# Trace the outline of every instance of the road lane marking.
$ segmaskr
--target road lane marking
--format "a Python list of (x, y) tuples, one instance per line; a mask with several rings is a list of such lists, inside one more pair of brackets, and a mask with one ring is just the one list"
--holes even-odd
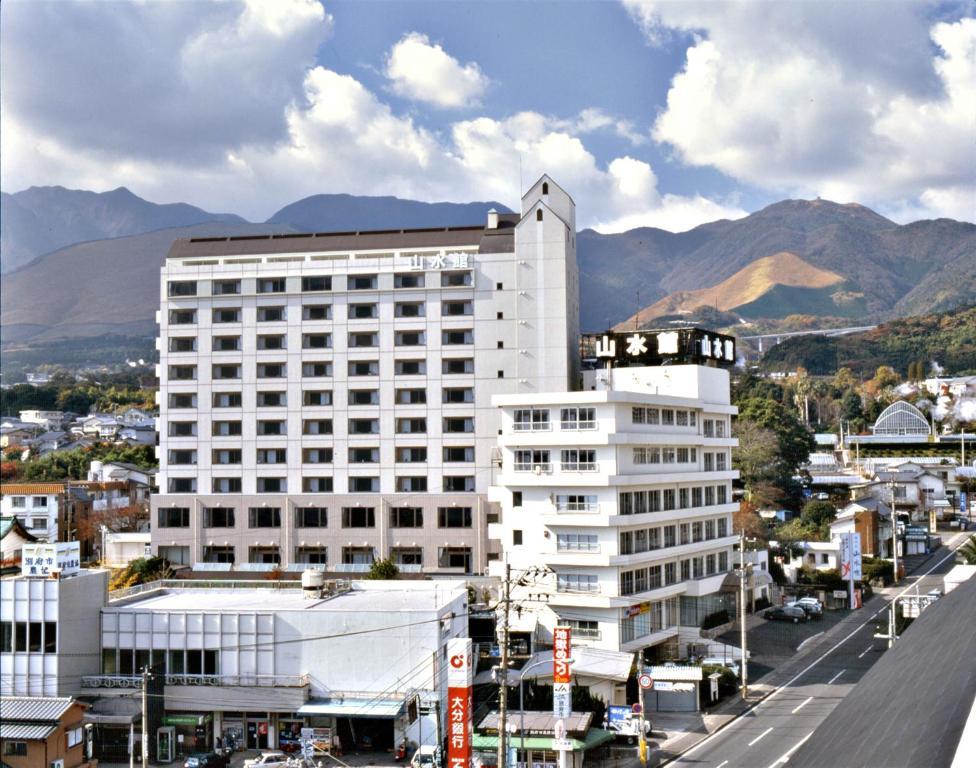
[(719, 764), (716, 768), (722, 768), (729, 763), (729, 760), (724, 760), (723, 762)]
[(767, 735), (773, 730), (773, 727), (769, 727), (769, 728), (754, 739), (748, 743), (748, 746), (752, 746)]
[(797, 652), (801, 651), (806, 644), (823, 635), (824, 634), (823, 630), (807, 638), (803, 641), (797, 646), (796, 651)]
[(812, 695), (796, 707), (796, 708), (792, 710), (792, 714), (795, 714), (813, 699)]
[(865, 650), (861, 652), (858, 656), (859, 659), (862, 658), (868, 653), (872, 651), (874, 646), (873, 647), (873, 644), (868, 646)]
[[(751, 706), (738, 717), (731, 721), (727, 725), (686, 750), (667, 761), (664, 765), (668, 765), (682, 760), (687, 756), (714, 740), (725, 735), (727, 731), (743, 721), (743, 715), (754, 715), (756, 709), (781, 693), (817, 665), (838, 648), (849, 640), (881, 614), (890, 610), (890, 600), (884, 606), (873, 613), (851, 632), (835, 644), (788, 681)], [(963, 545), (968, 538), (962, 538), (957, 547), (947, 544), (950, 548), (948, 553), (923, 573), (909, 577), (918, 581), (927, 576), (946, 561), (955, 557), (956, 550)], [(896, 596), (904, 595), (916, 587), (913, 583)], [(965, 535), (957, 534), (953, 540)]]
[(833, 684), (846, 670), (847, 669), (843, 669), (837, 673), (834, 677), (829, 680), (827, 684)]
[(781, 763), (783, 764), (787, 763), (791, 755), (797, 750), (812, 736), (813, 732), (810, 732), (797, 744), (785, 753), (772, 764), (768, 768), (774, 768)]

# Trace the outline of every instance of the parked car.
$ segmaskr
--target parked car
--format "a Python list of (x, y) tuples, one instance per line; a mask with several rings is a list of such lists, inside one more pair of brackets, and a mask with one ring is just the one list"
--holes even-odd
[(226, 768), (229, 763), (229, 756), (215, 752), (209, 752), (207, 753), (194, 753), (187, 756), (184, 761), (183, 768)]
[(410, 768), (422, 768), (425, 766), (433, 766), (435, 763), (436, 747), (432, 745), (421, 745), (414, 753), (410, 762)]
[(734, 660), (721, 657), (706, 657), (701, 660), (702, 665), (720, 666), (728, 668), (734, 673), (736, 677), (739, 677), (739, 664)]
[(280, 751), (262, 752), (259, 756), (244, 761), (244, 768), (285, 768), (292, 764), (286, 754)]
[(775, 620), (790, 621), (794, 623), (804, 622), (808, 621), (808, 616), (805, 610), (799, 607), (786, 605), (782, 606), (775, 606), (766, 610), (763, 615), (766, 620)]
[(786, 604), (787, 606), (801, 608), (810, 618), (820, 618), (823, 614), (823, 605), (815, 598), (801, 598)]

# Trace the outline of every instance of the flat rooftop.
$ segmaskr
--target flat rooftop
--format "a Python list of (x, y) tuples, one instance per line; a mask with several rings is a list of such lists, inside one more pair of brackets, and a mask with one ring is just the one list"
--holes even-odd
[(311, 599), (305, 598), (301, 588), (265, 588), (255, 587), (233, 588), (182, 588), (169, 586), (139, 596), (109, 604), (106, 609), (128, 611), (188, 611), (192, 612), (293, 611), (325, 610), (332, 612), (376, 613), (428, 612), (441, 609), (466, 592), (463, 581), (410, 582), (410, 587), (393, 589), (355, 583), (351, 591)]

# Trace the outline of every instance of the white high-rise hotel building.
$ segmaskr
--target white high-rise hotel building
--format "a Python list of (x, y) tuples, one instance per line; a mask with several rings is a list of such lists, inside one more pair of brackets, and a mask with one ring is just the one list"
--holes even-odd
[(177, 563), (250, 563), (256, 568), (324, 563), (328, 570), (359, 569), (378, 557), (389, 557), (406, 569), (451, 573), (480, 572), (489, 559), (487, 491), (495, 479), (500, 414), (490, 403), (494, 395), (564, 391), (578, 387), (578, 278), (575, 249), (575, 204), (565, 192), (545, 175), (523, 196), (520, 214), (490, 214), (484, 227), (190, 239), (175, 242), (162, 269), (159, 350), (159, 494), (153, 498), (152, 550)]

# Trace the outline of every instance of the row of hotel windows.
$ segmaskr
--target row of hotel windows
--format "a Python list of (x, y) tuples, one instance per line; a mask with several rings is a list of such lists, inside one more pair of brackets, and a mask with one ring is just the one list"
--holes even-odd
[(57, 653), (57, 622), (47, 622), (1, 621), (0, 626), (0, 652), (8, 653), (12, 652)]
[[(638, 465), (649, 465), (697, 463), (697, 449), (693, 447), (684, 447), (655, 446), (651, 447), (634, 447), (633, 452), (633, 464)], [(703, 471), (724, 471), (728, 469), (728, 452), (719, 452), (703, 451)]]
[[(630, 642), (638, 638), (679, 625), (679, 599), (675, 597), (664, 600), (641, 604), (639, 610), (631, 615), (625, 615), (620, 618), (620, 638), (623, 643)], [(629, 608), (624, 610), (630, 614)]]
[(721, 518), (625, 531), (619, 532), (619, 555), (628, 555), (716, 539), (728, 536), (728, 518)]
[(652, 407), (644, 407), (631, 407), (631, 419), (633, 424), (638, 424), (693, 427), (697, 426), (697, 411), (689, 410)]
[[(437, 507), (437, 528), (471, 528), (473, 523), (473, 511), (471, 507), (461, 506)], [(293, 524), (294, 528), (328, 528), (328, 507), (310, 506), (294, 508)], [(342, 507), (340, 524), (342, 528), (376, 528), (376, 509), (372, 507)], [(422, 528), (424, 524), (424, 510), (420, 507), (392, 507), (389, 511), (389, 528)], [(281, 507), (248, 507), (247, 516), (249, 528), (280, 528), (282, 524)], [(204, 507), (202, 523), (204, 528), (235, 528), (236, 509), (232, 507)], [(157, 511), (158, 527), (173, 528), (190, 528), (190, 507), (160, 507)]]
[[(366, 320), (380, 318), (380, 304), (373, 302), (367, 303), (352, 303), (347, 305), (346, 316), (347, 320)], [(301, 317), (303, 321), (330, 321), (334, 319), (333, 304), (302, 304), (301, 309)], [(443, 300), (441, 304), (441, 317), (461, 317), (474, 315), (474, 305), (472, 300)], [(426, 318), (426, 301), (404, 301), (393, 304), (394, 318)], [(211, 321), (216, 324), (237, 323), (242, 322), (243, 307), (213, 307), (211, 311)], [(283, 305), (263, 306), (256, 307), (256, 322), (281, 322), (287, 320), (287, 307)], [(198, 309), (171, 309), (168, 316), (170, 325), (195, 325), (198, 321)], [(504, 319), (503, 313), (496, 311), (496, 319)], [(194, 351), (187, 349), (171, 349), (171, 351)]]
[[(475, 475), (444, 475), (441, 480), (441, 493), (475, 493)], [(427, 475), (419, 476), (396, 476), (395, 481), (395, 493), (427, 493), (430, 489)], [(352, 476), (347, 478), (348, 493), (379, 493), (381, 489), (380, 476)], [(334, 481), (332, 476), (306, 476), (301, 478), (301, 493), (334, 493)], [(212, 477), (210, 494), (240, 494), (244, 491), (242, 477)], [(288, 493), (288, 479), (284, 477), (257, 477), (256, 482), (256, 493)], [(198, 493), (197, 477), (170, 477), (167, 484), (167, 492), (173, 494)]]
[[(380, 420), (368, 418), (350, 418), (348, 422), (348, 436), (380, 434)], [(394, 423), (396, 434), (423, 434), (427, 432), (427, 419), (423, 417), (395, 418)], [(474, 433), (474, 419), (470, 417), (444, 417), (442, 421), (442, 432), (448, 434)], [(242, 435), (242, 420), (221, 420), (212, 422), (210, 434), (214, 437), (230, 437)], [(302, 435), (333, 435), (333, 419), (303, 419), (302, 424)], [(287, 420), (257, 420), (256, 434), (260, 436), (283, 436), (287, 434)], [(170, 421), (168, 423), (167, 434), (171, 437), (197, 437), (198, 433), (196, 421)]]
[[(552, 464), (550, 460), (551, 451), (547, 449), (519, 449), (514, 452), (514, 472), (528, 472), (539, 471), (548, 472), (552, 470)], [(560, 471), (582, 472), (587, 471), (596, 471), (598, 467), (595, 449), (565, 449), (560, 451)]]
[[(437, 549), (437, 568), (462, 569), (469, 574), (472, 570), (472, 548), (464, 546), (444, 546)], [(375, 548), (370, 546), (343, 546), (340, 561), (344, 565), (369, 565), (376, 560), (377, 553)], [(294, 564), (329, 565), (327, 546), (299, 546), (294, 548)], [(389, 556), (397, 566), (425, 566), (423, 547), (391, 547)], [(281, 552), (278, 546), (249, 546), (247, 550), (247, 563), (282, 564)], [(214, 545), (203, 547), (203, 562), (232, 564), (236, 562), (236, 548), (231, 545)], [(188, 546), (159, 546), (158, 555), (173, 564), (189, 564), (190, 555)]]
[[(395, 450), (395, 462), (400, 463), (426, 463), (428, 459), (428, 451), (426, 446), (397, 446)], [(442, 461), (446, 463), (469, 463), (475, 461), (475, 450), (473, 446), (443, 446), (442, 451)], [(348, 463), (353, 464), (380, 463), (380, 448), (375, 446), (368, 447), (352, 447), (348, 449)], [(334, 452), (333, 448), (303, 448), (301, 452), (302, 464), (333, 464)], [(256, 464), (287, 464), (287, 448), (279, 448), (256, 448)], [(242, 463), (242, 449), (212, 449), (212, 465), (237, 465)], [(198, 461), (198, 451), (194, 449), (170, 449), (167, 455), (169, 465), (196, 465)]]
[[(358, 331), (349, 333), (347, 339), (347, 349), (373, 348), (379, 346), (379, 331)], [(395, 331), (393, 344), (398, 347), (426, 346), (427, 340), (425, 330), (414, 330)], [(287, 350), (287, 336), (283, 334), (260, 334), (255, 337), (255, 348), (260, 351)], [(211, 338), (211, 349), (215, 352), (243, 351), (242, 335), (218, 335)], [(469, 329), (442, 330), (441, 339), (442, 345), (469, 345), (473, 343), (473, 332)], [(331, 332), (302, 334), (302, 349), (323, 349), (332, 348), (333, 341)], [(173, 353), (190, 353), (198, 351), (197, 336), (174, 336), (169, 338), (169, 351)]]
[[(690, 410), (650, 407), (632, 407), (632, 423), (686, 427), (697, 427), (697, 411)], [(547, 431), (551, 429), (551, 414), (548, 408), (525, 408), (515, 410), (513, 414), (513, 431)], [(571, 407), (560, 409), (560, 429), (596, 429), (595, 409), (591, 407)], [(710, 430), (721, 424), (722, 434), (716, 436), (724, 436), (724, 422), (720, 421), (706, 420)]]
[[(441, 287), (464, 287), (473, 285), (473, 276), (470, 270), (444, 271), (439, 273)], [(378, 289), (378, 274), (364, 274), (346, 276), (346, 291), (366, 291)], [(269, 277), (255, 279), (255, 292), (261, 294), (285, 293), (287, 289), (287, 277)], [(333, 276), (302, 276), (301, 281), (301, 292), (328, 292), (333, 290)], [(193, 280), (169, 280), (167, 291), (169, 297), (193, 297), (198, 295), (198, 282)], [(421, 273), (394, 273), (393, 287), (399, 289), (413, 289), (426, 287), (426, 275)], [(240, 295), (242, 291), (242, 279), (237, 279), (211, 280), (211, 295)]]
[(728, 551), (719, 552), (683, 559), (679, 562), (670, 562), (636, 569), (620, 573), (620, 595), (631, 595), (690, 580), (703, 578), (727, 572), (729, 568)]
[[(351, 406), (380, 405), (380, 390), (376, 388), (346, 390), (346, 403)], [(474, 403), (474, 391), (472, 387), (442, 387), (441, 392), (441, 402), (445, 404)], [(401, 388), (394, 391), (394, 402), (399, 405), (427, 404), (427, 390), (423, 388)], [(302, 390), (302, 406), (332, 406), (334, 403), (332, 390)], [(286, 391), (258, 391), (256, 399), (256, 407), (286, 407), (288, 403)], [(213, 407), (242, 407), (242, 392), (215, 392), (212, 397)], [(195, 396), (191, 393), (180, 393), (179, 397), (169, 400), (182, 404), (174, 407), (196, 408)], [(241, 378), (238, 375), (230, 378)]]
[[(45, 496), (33, 496), (31, 499), (31, 508), (46, 508), (48, 505), (48, 498)], [(11, 506), (14, 508), (27, 508), (27, 497), (21, 496), (11, 496)]]
[(728, 484), (714, 486), (694, 487), (627, 491), (618, 493), (618, 515), (631, 515), (715, 505), (728, 503), (729, 495)]

